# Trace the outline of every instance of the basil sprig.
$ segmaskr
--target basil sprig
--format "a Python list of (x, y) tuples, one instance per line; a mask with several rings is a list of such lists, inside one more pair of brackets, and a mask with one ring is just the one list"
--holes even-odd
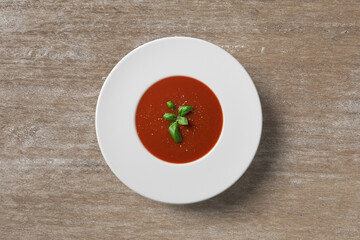
[[(193, 108), (189, 106), (181, 106), (178, 111), (178, 115), (172, 114), (174, 113), (164, 113), (163, 118), (167, 120), (172, 122), (170, 126), (169, 127), (169, 132), (175, 142), (180, 143), (182, 142), (182, 138), (180, 133), (179, 130), (179, 124), (182, 125), (188, 125), (188, 119), (184, 116), (190, 112), (193, 112)], [(176, 108), (175, 104), (168, 100), (167, 105), (168, 107), (173, 110)]]

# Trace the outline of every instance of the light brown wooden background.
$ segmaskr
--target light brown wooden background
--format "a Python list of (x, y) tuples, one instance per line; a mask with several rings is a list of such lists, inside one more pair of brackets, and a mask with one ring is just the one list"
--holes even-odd
[[(332, 239), (359, 239), (360, 233), (360, 56), (360, 1), (294, 1), (290, 0), (274, 1), (105, 1), (14, 1), (0, 0), (0, 239)], [(262, 141), (252, 165), (243, 177), (226, 192), (215, 198), (198, 204), (179, 206), (162, 204), (145, 199), (125, 187), (108, 168), (99, 150), (95, 134), (94, 117), (97, 98), (105, 78), (116, 63), (131, 50), (146, 42), (157, 38), (178, 35), (197, 37), (221, 46), (241, 62), (255, 82), (263, 104), (264, 124)]]

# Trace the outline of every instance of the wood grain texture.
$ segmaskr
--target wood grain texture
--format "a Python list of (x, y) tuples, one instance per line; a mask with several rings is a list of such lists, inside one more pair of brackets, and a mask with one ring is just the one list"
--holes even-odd
[[(264, 1), (258, 0), (238, 1), (9, 1), (0, 0), (0, 239), (332, 239), (359, 239), (360, 231), (360, 2), (356, 0), (320, 1)], [(243, 177), (225, 193), (205, 202), (183, 206), (165, 205), (145, 199), (125, 187), (108, 168), (98, 148), (94, 125), (95, 108), (98, 95), (105, 78), (116, 63), (131, 50), (144, 43), (157, 38), (177, 35), (197, 37), (221, 46), (242, 63), (256, 84), (263, 105), (264, 121), (262, 141), (253, 163)]]

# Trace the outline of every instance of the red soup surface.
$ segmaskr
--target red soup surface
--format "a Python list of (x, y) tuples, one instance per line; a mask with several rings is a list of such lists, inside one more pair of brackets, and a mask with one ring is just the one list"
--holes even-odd
[[(135, 118), (137, 133), (142, 143), (148, 151), (156, 157), (167, 162), (174, 163), (187, 163), (199, 159), (210, 151), (219, 139), (222, 130), (223, 120), (222, 110), (219, 102), (216, 96), (209, 87), (197, 80), (189, 77), (181, 76), (173, 76), (158, 81), (148, 88), (141, 98), (138, 104)], [(173, 113), (177, 115), (179, 106), (189, 106), (193, 107), (193, 111), (185, 115), (188, 120), (188, 125), (179, 125), (179, 131), (182, 137), (182, 142), (178, 143), (173, 140), (168, 129), (171, 123), (163, 118), (164, 113)], [(166, 105), (169, 100), (177, 106), (173, 111)]]

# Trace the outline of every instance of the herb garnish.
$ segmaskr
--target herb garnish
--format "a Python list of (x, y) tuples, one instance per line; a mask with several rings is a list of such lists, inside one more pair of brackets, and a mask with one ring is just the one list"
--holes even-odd
[[(188, 113), (193, 111), (193, 108), (189, 106), (180, 106), (178, 112), (178, 116), (172, 113), (164, 113), (163, 118), (169, 121), (173, 121), (169, 127), (169, 132), (175, 142), (180, 143), (182, 142), (182, 138), (180, 133), (179, 130), (179, 124), (182, 125), (188, 125), (188, 121), (186, 117), (183, 117)], [(173, 110), (176, 108), (175, 104), (168, 100), (167, 105), (168, 107)]]

